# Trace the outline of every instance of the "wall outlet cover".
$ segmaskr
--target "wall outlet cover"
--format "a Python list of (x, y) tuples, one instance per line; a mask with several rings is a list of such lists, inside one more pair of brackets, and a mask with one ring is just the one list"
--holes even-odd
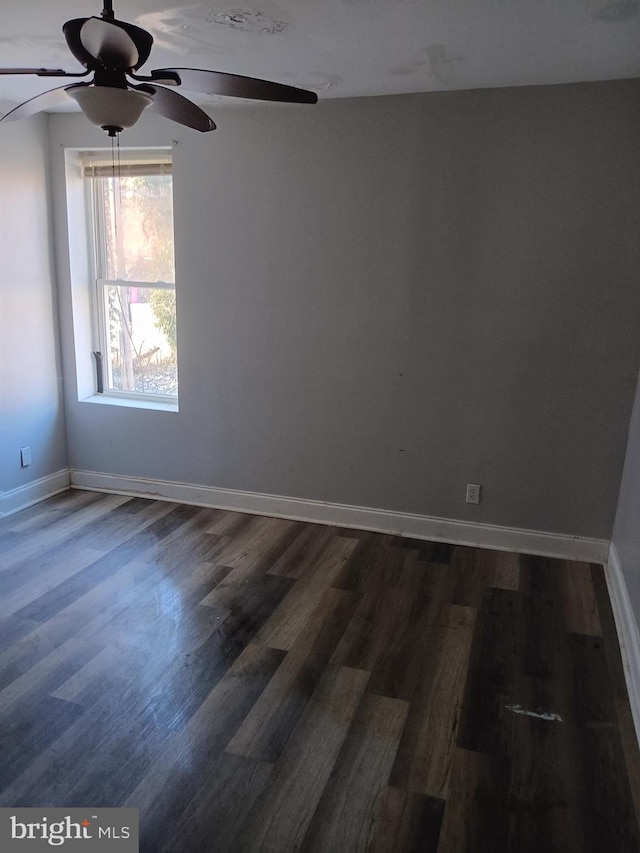
[(480, 504), (481, 486), (478, 484), (472, 484), (468, 483), (466, 487), (466, 502), (472, 504)]

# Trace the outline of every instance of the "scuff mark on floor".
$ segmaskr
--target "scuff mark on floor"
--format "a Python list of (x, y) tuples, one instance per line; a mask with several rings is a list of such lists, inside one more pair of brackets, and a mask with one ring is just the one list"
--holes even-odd
[(542, 712), (544, 711), (537, 712), (526, 710), (520, 705), (508, 704), (504, 707), (509, 711), (516, 714), (523, 715), (542, 720), (563, 722), (562, 718), (559, 714), (551, 712)]

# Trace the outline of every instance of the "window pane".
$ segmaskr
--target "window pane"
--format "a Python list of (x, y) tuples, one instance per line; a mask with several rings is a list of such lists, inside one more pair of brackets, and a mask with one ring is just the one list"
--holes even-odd
[(105, 298), (105, 314), (108, 319), (107, 387), (111, 390), (131, 391), (139, 393), (178, 396), (177, 378), (175, 290), (128, 287), (109, 284), (104, 286)]
[(175, 282), (173, 230), (172, 193), (172, 175), (151, 175), (146, 176), (103, 178), (98, 180), (99, 203), (103, 208), (106, 244), (104, 261), (106, 268), (103, 278), (155, 282)]

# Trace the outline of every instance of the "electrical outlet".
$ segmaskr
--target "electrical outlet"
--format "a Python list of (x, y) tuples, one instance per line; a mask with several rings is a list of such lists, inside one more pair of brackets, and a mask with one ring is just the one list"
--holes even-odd
[(20, 453), (21, 467), (28, 467), (31, 463), (31, 451), (29, 446), (20, 448)]
[(472, 484), (468, 483), (466, 487), (466, 502), (472, 504), (480, 504), (481, 486), (478, 484)]

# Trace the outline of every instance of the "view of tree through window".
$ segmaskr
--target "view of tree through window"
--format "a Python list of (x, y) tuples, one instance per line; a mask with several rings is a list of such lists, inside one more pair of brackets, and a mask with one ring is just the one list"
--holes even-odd
[(96, 233), (99, 314), (103, 326), (101, 332), (106, 388), (111, 391), (177, 397), (176, 314), (171, 174), (144, 173), (141, 166), (134, 174), (110, 175), (103, 173), (93, 178)]

